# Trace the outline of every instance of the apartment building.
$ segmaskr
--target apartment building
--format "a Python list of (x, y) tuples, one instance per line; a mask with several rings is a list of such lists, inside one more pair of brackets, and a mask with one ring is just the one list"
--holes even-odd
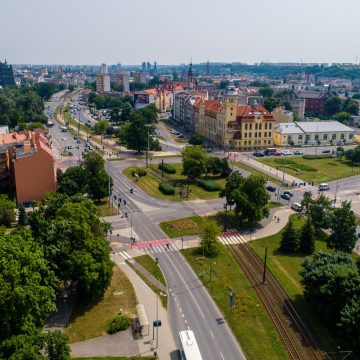
[(56, 179), (55, 162), (50, 145), (43, 133), (35, 130), (35, 131), (14, 132), (5, 134), (0, 134), (0, 187), (2, 191), (6, 191), (15, 190), (17, 202), (20, 203), (31, 200), (40, 200), (44, 199), (46, 193), (56, 190)]
[(98, 75), (97, 73), (96, 84), (96, 91), (99, 93), (105, 93), (110, 92), (111, 88), (110, 81), (110, 75), (105, 73), (99, 73)]

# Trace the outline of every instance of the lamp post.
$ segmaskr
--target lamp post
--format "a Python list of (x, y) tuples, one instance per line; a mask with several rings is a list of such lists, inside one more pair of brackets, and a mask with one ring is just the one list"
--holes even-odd
[(146, 126), (148, 131), (147, 142), (146, 158), (146, 168), (148, 168), (148, 160), (149, 144), (149, 128), (151, 125), (152, 124), (148, 124), (144, 125)]
[(226, 202), (224, 206), (225, 211), (225, 215), (224, 228), (224, 232), (227, 231), (227, 208), (228, 204)]

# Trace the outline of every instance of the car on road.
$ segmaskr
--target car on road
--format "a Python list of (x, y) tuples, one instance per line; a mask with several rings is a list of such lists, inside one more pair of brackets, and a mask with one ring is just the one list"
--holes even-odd
[(322, 191), (329, 190), (330, 188), (328, 184), (326, 183), (323, 183), (319, 184), (319, 190)]
[(264, 157), (265, 155), (262, 151), (256, 150), (253, 154), (253, 156), (258, 157)]
[(65, 137), (63, 137), (62, 140), (65, 141), (68, 139)]
[(285, 200), (290, 200), (291, 199), (290, 195), (289, 195), (285, 193), (284, 193), (280, 195), (281, 198)]
[(327, 149), (323, 150), (322, 151), (323, 154), (331, 153), (331, 151)]
[(279, 151), (277, 151), (271, 155), (275, 156), (280, 156), (283, 154)]
[(290, 191), (286, 190), (285, 192), (284, 190), (284, 194), (287, 194), (291, 197), (293, 197), (294, 194)]
[(299, 150), (295, 150), (294, 153), (294, 155), (303, 155), (303, 152)]
[(67, 148), (69, 149), (73, 149), (73, 146), (72, 145), (68, 145)]
[(78, 139), (77, 142), (77, 144), (80, 144), (81, 142), (82, 141)]
[(293, 203), (291, 206), (292, 209), (298, 212), (301, 212), (303, 208), (302, 207), (300, 203)]
[(267, 190), (271, 192), (275, 192), (276, 190), (277, 189), (273, 186), (270, 185), (266, 187)]
[(286, 156), (289, 155), (294, 155), (292, 154), (294, 153), (289, 150), (284, 150), (283, 149), (282, 154)]

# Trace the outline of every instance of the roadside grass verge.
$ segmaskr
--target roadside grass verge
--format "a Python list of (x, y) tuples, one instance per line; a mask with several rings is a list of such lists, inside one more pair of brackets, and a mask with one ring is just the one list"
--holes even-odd
[(116, 215), (119, 213), (118, 209), (115, 207), (110, 207), (108, 198), (102, 198), (98, 204), (98, 202), (94, 202), (94, 203), (98, 208), (100, 212), (100, 217), (102, 217)]
[[(320, 341), (327, 351), (336, 351), (337, 341), (331, 335), (328, 330), (322, 326), (317, 315), (306, 302), (303, 295), (303, 286), (300, 282), (302, 277), (298, 274), (302, 269), (302, 264), (306, 256), (299, 252), (292, 254), (284, 254), (279, 249), (282, 230), (274, 235), (250, 242), (249, 244), (262, 259), (264, 258), (265, 248), (268, 247), (267, 265), (269, 269), (282, 285), (289, 296), (292, 300), (295, 307)], [(315, 251), (328, 251), (326, 244), (326, 234), (321, 231), (316, 240), (315, 245)], [(297, 214), (291, 216), (295, 229), (299, 230), (305, 221), (305, 218)]]
[[(160, 268), (152, 258), (148, 255), (145, 255), (138, 257), (132, 259), (137, 262), (141, 265), (147, 270), (165, 286), (167, 286), (164, 278)], [(158, 295), (164, 308), (167, 309), (167, 294), (165, 294), (156, 286), (152, 283), (135, 267), (133, 265), (130, 261), (126, 261), (127, 263), (145, 283), (150, 287), (152, 291)]]
[(332, 181), (351, 176), (360, 174), (360, 166), (352, 166), (351, 163), (344, 159), (336, 158), (326, 158), (308, 159), (297, 157), (292, 157), (290, 158), (282, 158), (276, 159), (272, 158), (260, 159), (258, 161), (284, 172), (297, 177), (305, 181), (319, 183)]
[(137, 357), (83, 357), (73, 358), (73, 357), (70, 359), (77, 360), (156, 360), (156, 357), (152, 356), (139, 357), (135, 356)]
[(131, 315), (136, 314), (136, 306), (137, 302), (134, 290), (131, 283), (123, 271), (114, 265), (111, 282), (101, 298), (90, 300), (89, 298), (79, 297), (76, 303), (67, 328), (65, 329), (65, 333), (69, 338), (69, 342), (72, 343), (97, 337), (106, 334), (106, 327), (109, 321), (122, 309), (123, 313)]
[[(206, 273), (203, 279), (203, 283), (219, 308), (237, 340), (241, 345), (248, 360), (263, 359), (288, 359), (287, 353), (268, 315), (256, 293), (238, 264), (226, 248), (222, 245), (220, 254), (216, 258), (210, 259), (206, 259)], [(202, 259), (199, 258), (199, 248), (192, 248), (181, 251), (198, 276), (202, 274)], [(229, 290), (232, 288), (235, 292), (235, 304), (232, 312), (229, 306)], [(210, 261), (211, 263), (211, 282), (210, 279)]]

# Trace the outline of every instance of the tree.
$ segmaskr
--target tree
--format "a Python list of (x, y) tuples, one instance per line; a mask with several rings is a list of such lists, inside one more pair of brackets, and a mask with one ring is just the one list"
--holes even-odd
[(340, 330), (343, 335), (350, 343), (354, 347), (360, 349), (360, 297), (358, 294), (356, 297), (350, 298), (340, 313), (340, 325), (339, 323)]
[(268, 98), (272, 97), (273, 93), (273, 90), (269, 87), (262, 87), (264, 88), (260, 88), (258, 92), (264, 97)]
[(344, 103), (343, 106), (343, 111), (348, 113), (352, 115), (359, 115), (359, 107), (358, 102), (349, 98), (347, 98)]
[(313, 225), (317, 233), (319, 233), (321, 228), (325, 229), (329, 227), (329, 217), (331, 209), (331, 203), (330, 201), (325, 195), (321, 194), (317, 200), (312, 201), (309, 208), (309, 214)]
[(306, 254), (311, 254), (314, 252), (315, 248), (315, 232), (310, 218), (308, 216), (306, 220), (306, 221), (302, 227), (300, 232), (299, 241), (299, 250)]
[(234, 196), (235, 190), (240, 189), (244, 180), (244, 178), (239, 174), (240, 173), (234, 172), (226, 179), (226, 183), (224, 189), (220, 191), (219, 196), (221, 198), (225, 197), (226, 199), (226, 204), (230, 206), (230, 207), (234, 205), (235, 201)]
[(18, 213), (18, 225), (21, 226), (25, 226), (27, 222), (27, 215), (25, 209), (25, 208), (22, 204), (19, 206)]
[(221, 233), (221, 229), (215, 221), (205, 221), (201, 227), (200, 242), (200, 246), (204, 249), (204, 253), (206, 257), (214, 257), (218, 255), (220, 251), (221, 244), (218, 239), (218, 237)]
[(14, 220), (15, 222), (15, 201), (10, 200), (7, 195), (3, 194), (0, 194), (0, 226), (2, 225), (7, 226), (9, 227)]
[(263, 218), (269, 216), (269, 210), (266, 206), (270, 197), (270, 196), (266, 190), (263, 176), (251, 175), (242, 181), (241, 186), (236, 189), (233, 193), (233, 197), (235, 205), (235, 214), (240, 224), (246, 224), (251, 225), (255, 224)]
[(109, 124), (107, 120), (106, 119), (102, 119), (104, 120), (97, 121), (95, 125), (95, 133), (99, 135), (101, 135), (105, 134), (105, 133), (109, 127)]
[(44, 348), (46, 357), (49, 360), (71, 360), (70, 352), (70, 348), (68, 345), (68, 340), (67, 336), (63, 334), (59, 331), (52, 331), (54, 332), (49, 332), (43, 335), (42, 334)]
[(56, 309), (55, 302), (55, 293), (56, 279), (46, 260), (40, 246), (34, 240), (29, 231), (19, 230), (7, 235), (0, 235), (0, 262), (1, 266), (0, 281), (1, 285), (0, 308), (0, 341), (14, 335), (33, 332), (35, 329), (43, 326), (49, 314)]
[(310, 210), (310, 208), (313, 203), (312, 195), (311, 191), (306, 191), (305, 193), (304, 191), (303, 199), (301, 202), (302, 210), (303, 208), (303, 213), (308, 216), (309, 216)]
[(227, 158), (222, 158), (218, 163), (218, 164), (220, 171), (220, 176), (223, 177), (228, 177), (231, 173), (232, 171), (230, 167), (229, 162)]
[(203, 136), (199, 134), (196, 133), (194, 134), (190, 137), (189, 141), (188, 141), (190, 145), (202, 145), (204, 140)]
[(293, 223), (291, 219), (289, 219), (289, 220), (281, 235), (280, 247), (281, 251), (282, 251), (286, 253), (292, 253), (297, 251), (299, 243), (297, 233), (293, 225)]
[(109, 195), (109, 190), (111, 194), (113, 183), (111, 176), (106, 173), (104, 166), (105, 163), (101, 155), (95, 152), (91, 152), (84, 155), (84, 160), (82, 166), (86, 175), (87, 181), (87, 190), (90, 196), (98, 201), (99, 201), (104, 197)]
[(74, 166), (76, 167), (71, 167), (67, 169), (64, 173), (58, 174), (61, 175), (57, 177), (58, 181), (58, 187), (57, 191), (62, 194), (66, 194), (68, 196), (72, 196), (79, 193), (81, 194), (86, 192), (87, 180), (86, 174), (83, 166)]
[(206, 167), (207, 155), (205, 151), (202, 147), (198, 145), (192, 146), (187, 146), (183, 149), (182, 153), (182, 157), (183, 173), (189, 180), (195, 180), (199, 178), (202, 174), (206, 172)]
[(345, 158), (351, 162), (351, 163), (356, 164), (360, 163), (360, 146), (355, 147), (357, 148), (347, 150), (345, 153)]
[(334, 248), (335, 250), (342, 251), (347, 253), (351, 253), (355, 245), (357, 239), (356, 226), (357, 228), (356, 219), (354, 213), (351, 207), (351, 202), (345, 201), (341, 203), (341, 207), (334, 209), (330, 217), (329, 225), (331, 229), (331, 233), (327, 240), (327, 244), (329, 248)]
[(40, 353), (42, 345), (42, 338), (38, 332), (37, 333), (16, 335), (10, 337), (4, 341), (0, 342), (0, 359), (17, 360), (43, 360), (44, 358)]
[(342, 123), (347, 123), (351, 120), (351, 116), (348, 112), (342, 111), (340, 112), (335, 114), (334, 119)]
[(110, 118), (113, 123), (117, 124), (121, 122), (121, 116), (122, 112), (119, 107), (116, 107), (112, 109), (110, 114)]
[(280, 100), (275, 98), (270, 97), (266, 99), (265, 98), (264, 105), (263, 103), (264, 108), (271, 112), (277, 107), (281, 106), (281, 102)]
[(342, 109), (342, 101), (340, 97), (338, 96), (330, 96), (326, 101), (325, 105), (325, 109), (328, 115), (333, 115), (341, 111)]

